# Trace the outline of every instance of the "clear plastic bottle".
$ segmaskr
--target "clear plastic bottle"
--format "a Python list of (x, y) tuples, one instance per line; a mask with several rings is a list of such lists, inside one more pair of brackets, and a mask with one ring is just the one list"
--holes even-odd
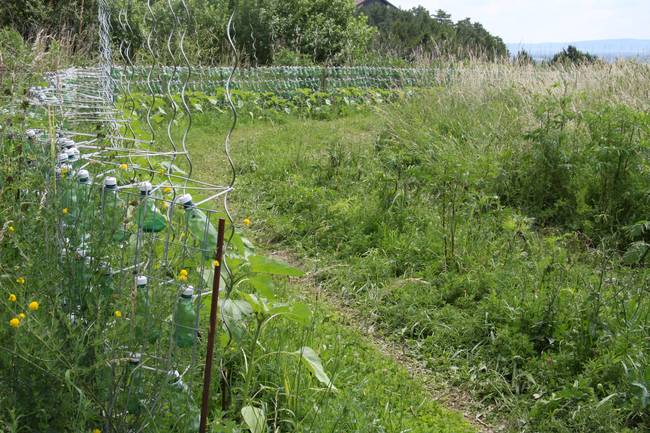
[(123, 223), (126, 212), (126, 205), (120, 198), (118, 192), (117, 181), (115, 177), (106, 177), (104, 183), (104, 188), (102, 194), (102, 201), (101, 206), (104, 229), (108, 231), (108, 235), (114, 242), (123, 242), (128, 236)]
[(175, 313), (175, 329), (174, 336), (177, 347), (182, 348), (192, 347), (196, 337), (195, 325), (197, 316), (194, 306), (193, 298), (194, 290), (192, 286), (188, 286), (182, 293), (178, 300)]
[(184, 194), (177, 200), (182, 204), (185, 211), (188, 228), (192, 236), (200, 242), (200, 247), (202, 254), (205, 259), (210, 259), (214, 257), (217, 244), (218, 233), (205, 214), (194, 205), (190, 194)]
[(150, 182), (144, 182), (139, 185), (140, 195), (140, 203), (136, 212), (136, 218), (137, 224), (144, 232), (153, 233), (159, 232), (165, 229), (167, 225), (167, 221), (165, 217), (157, 208), (155, 204), (155, 200), (151, 197), (152, 186)]

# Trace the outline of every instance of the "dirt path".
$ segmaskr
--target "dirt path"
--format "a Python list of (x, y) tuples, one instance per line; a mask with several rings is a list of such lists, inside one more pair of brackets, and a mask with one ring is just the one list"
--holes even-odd
[[(342, 317), (347, 325), (357, 330), (363, 335), (381, 352), (389, 356), (409, 372), (411, 376), (423, 385), (433, 400), (446, 407), (462, 413), (466, 420), (481, 433), (500, 433), (506, 430), (505, 425), (490, 425), (484, 419), (490, 410), (476, 401), (464, 391), (434, 379), (435, 374), (412, 354), (406, 345), (388, 339), (338, 295), (327, 290), (316, 282), (312, 274), (308, 274), (299, 280), (302, 287), (308, 290), (308, 295), (313, 301), (324, 303)], [(287, 251), (273, 253), (277, 258), (293, 264), (304, 269), (300, 262)]]

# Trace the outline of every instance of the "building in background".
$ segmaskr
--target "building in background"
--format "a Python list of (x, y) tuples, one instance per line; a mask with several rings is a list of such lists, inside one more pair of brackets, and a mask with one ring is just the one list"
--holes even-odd
[(368, 7), (374, 5), (381, 5), (386, 7), (397, 8), (387, 0), (356, 0), (356, 7), (359, 8)]

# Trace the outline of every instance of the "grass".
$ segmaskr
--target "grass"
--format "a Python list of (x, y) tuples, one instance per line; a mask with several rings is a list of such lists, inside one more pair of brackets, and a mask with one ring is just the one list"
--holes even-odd
[[(497, 407), (512, 431), (559, 432), (598, 431), (602, 432), (645, 431), (649, 417), (643, 389), (648, 389), (647, 304), (644, 293), (648, 283), (647, 263), (625, 264), (620, 258), (645, 237), (633, 228), (648, 217), (648, 111), (649, 73), (645, 65), (625, 64), (563, 69), (529, 68), (477, 64), (458, 67), (450, 87), (428, 91), (408, 102), (328, 121), (287, 118), (279, 122), (245, 120), (234, 135), (233, 148), (239, 176), (234, 200), (239, 218), (252, 216), (259, 240), (289, 248), (309, 265), (321, 285), (338, 294), (389, 337), (404, 343), (438, 375), (471, 392), (478, 399)], [(198, 116), (190, 145), (199, 175), (214, 179), (220, 174), (211, 172), (227, 120)]]
[[(285, 287), (284, 297), (290, 299), (304, 299), (315, 310), (314, 333), (308, 338), (326, 362), (326, 370), (337, 371), (332, 380), (341, 391), (335, 400), (330, 400), (328, 413), (341, 413), (341, 418), (331, 431), (450, 432), (469, 432), (474, 430), (458, 413), (445, 409), (435, 402), (425, 388), (391, 357), (382, 353), (357, 331), (351, 328), (332, 307), (318, 301), (299, 282)], [(266, 123), (262, 129), (259, 123), (244, 120), (233, 140), (237, 160), (241, 161), (241, 155), (260, 151), (262, 142), (269, 158), (280, 149), (291, 147), (295, 165), (308, 163), (309, 159), (301, 159), (300, 155), (309, 156), (304, 150), (311, 145), (311, 136), (328, 137), (332, 144), (348, 137), (361, 145), (370, 143), (373, 138), (373, 122), (369, 111), (341, 119), (308, 122), (310, 128), (302, 128), (306, 124), (300, 119), (288, 118), (280, 123)], [(195, 174), (201, 179), (223, 181), (222, 173), (213, 172), (213, 167), (223, 166), (222, 153), (215, 151), (221, 144), (221, 134), (215, 134), (215, 125), (221, 133), (228, 128), (228, 121), (200, 116), (192, 133), (190, 152), (204, 156), (194, 159)], [(256, 172), (256, 160), (250, 159), (248, 166), (238, 166), (238, 187), (231, 201), (237, 204), (236, 214), (238, 221), (251, 214), (256, 238), (263, 235), (256, 227), (261, 227), (264, 223), (256, 220), (258, 213), (254, 208), (239, 206), (247, 179), (246, 173)], [(288, 337), (281, 328), (277, 335), (268, 341), (282, 340), (289, 344), (301, 336)], [(332, 420), (316, 427), (313, 431), (326, 431)], [(246, 195), (246, 203), (256, 198)], [(297, 131), (310, 133), (296, 136)], [(354, 136), (347, 135), (353, 130)]]
[[(243, 230), (271, 250), (289, 248), (311, 273), (312, 281), (285, 285), (259, 274), (296, 275), (280, 264), (256, 256), (257, 271), (244, 241), (237, 242), (230, 264), (245, 279), (229, 301), (248, 304), (244, 320), (230, 322), (234, 344), (222, 346), (219, 356), (230, 404), (213, 403), (213, 432), (239, 431), (246, 413), (264, 410), (268, 425), (281, 431), (426, 432), (474, 431), (460, 416), (434, 402), (424, 385), (349, 326), (334, 308), (314, 298), (303, 284), (318, 284), (333, 293), (386, 338), (395, 341), (426, 365), (437, 384), (460, 387), (505, 418), (511, 432), (642, 432), (650, 425), (648, 398), (650, 388), (648, 274), (649, 228), (650, 81), (647, 67), (633, 64), (560, 69), (476, 64), (454, 65), (447, 87), (424, 90), (412, 99), (322, 120), (292, 116), (243, 116), (232, 143), (237, 172), (235, 221), (252, 218), (252, 228)], [(110, 308), (94, 309), (94, 298), (113, 303), (101, 290), (80, 290), (73, 273), (61, 267), (59, 245), (51, 240), (62, 211), (58, 197), (46, 200), (39, 196), (51, 164), (47, 155), (31, 153), (20, 136), (27, 125), (42, 126), (23, 103), (18, 114), (4, 113), (2, 178), (5, 183), (2, 232), (3, 329), (2, 372), (11, 372), (0, 399), (0, 418), (10, 431), (40, 428), (81, 431), (102, 424), (103, 362), (132, 343), (124, 320)], [(228, 182), (221, 142), (229, 125), (228, 117), (196, 112), (188, 147), (193, 156), (195, 177), (215, 183)], [(99, 326), (78, 327), (66, 308), (65, 289), (91, 299), (88, 317)], [(113, 416), (124, 425), (139, 421), (138, 400), (130, 400), (130, 381), (117, 387), (128, 416)], [(328, 390), (318, 369), (321, 362), (339, 391)], [(166, 289), (157, 300), (170, 299), (159, 319), (167, 316), (176, 294)], [(128, 363), (123, 365), (137, 393), (144, 391)], [(161, 271), (158, 283), (176, 279), (177, 269)], [(313, 347), (320, 360), (305, 362), (303, 347)], [(161, 422), (178, 427), (176, 416), (165, 410)], [(64, 262), (86, 267), (80, 256), (68, 255)], [(108, 243), (100, 242), (99, 257), (110, 257)], [(311, 322), (301, 303), (307, 302), (315, 314)], [(11, 325), (24, 309), (24, 327)], [(134, 301), (125, 290), (118, 306)], [(26, 307), (33, 299), (42, 304), (37, 311)], [(186, 376), (199, 381), (199, 367)], [(191, 281), (200, 279), (192, 266)], [(54, 412), (52, 401), (63, 403)], [(181, 132), (183, 119), (173, 129)]]

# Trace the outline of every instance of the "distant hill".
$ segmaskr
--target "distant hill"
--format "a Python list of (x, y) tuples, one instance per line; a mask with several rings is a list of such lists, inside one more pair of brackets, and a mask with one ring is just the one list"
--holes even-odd
[(573, 45), (581, 51), (584, 51), (597, 56), (602, 59), (611, 61), (620, 58), (636, 58), (646, 61), (650, 61), (650, 39), (646, 40), (642, 39), (612, 39), (608, 40), (603, 40), (583, 41), (559, 43), (538, 43), (532, 44), (510, 43), (507, 44), (508, 49), (513, 57), (519, 51), (523, 49), (527, 51), (535, 60), (543, 60), (548, 59), (569, 45)]

